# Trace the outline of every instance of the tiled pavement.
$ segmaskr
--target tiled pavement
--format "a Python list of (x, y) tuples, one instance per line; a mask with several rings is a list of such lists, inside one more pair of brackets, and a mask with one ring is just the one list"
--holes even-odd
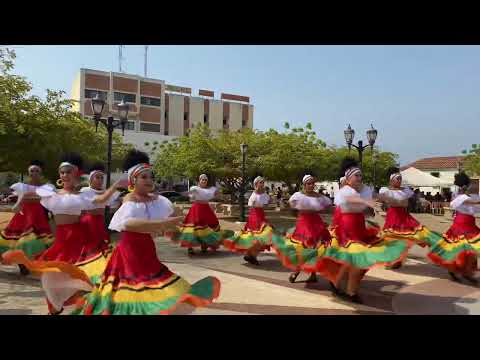
[[(319, 315), (323, 314), (346, 315), (376, 314), (381, 315), (404, 314), (480, 314), (480, 289), (466, 283), (461, 284), (450, 281), (446, 272), (442, 269), (431, 265), (425, 257), (425, 249), (414, 248), (403, 267), (395, 271), (378, 268), (369, 271), (361, 286), (360, 295), (365, 303), (361, 305), (345, 302), (332, 296), (326, 281), (321, 278), (314, 284), (305, 284), (306, 274), (300, 275), (298, 283), (292, 284), (288, 282), (288, 270), (282, 267), (272, 252), (259, 255), (260, 266), (247, 265), (239, 255), (230, 253), (222, 249), (213, 254), (198, 254), (190, 258), (186, 254), (186, 250), (172, 244), (168, 240), (160, 238), (156, 240), (159, 258), (174, 271), (192, 282), (208, 275), (213, 275), (220, 279), (222, 286), (220, 297), (210, 307), (185, 311), (192, 314), (274, 314)], [(15, 267), (0, 266), (0, 314), (45, 314), (47, 311), (39, 281), (30, 277), (22, 278)], [(444, 231), (449, 225), (449, 220), (429, 215), (417, 215), (420, 221), (435, 230)], [(237, 224), (222, 221), (222, 225), (231, 228), (238, 228)]]

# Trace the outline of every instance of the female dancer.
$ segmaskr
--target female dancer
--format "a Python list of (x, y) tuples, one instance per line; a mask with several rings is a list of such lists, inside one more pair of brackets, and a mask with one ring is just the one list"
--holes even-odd
[(460, 281), (459, 276), (475, 284), (479, 281), (473, 277), (477, 269), (477, 255), (480, 250), (480, 228), (475, 225), (475, 213), (480, 212), (480, 199), (478, 195), (471, 195), (472, 190), (470, 178), (463, 172), (456, 174), (454, 184), (459, 187), (459, 191), (450, 203), (450, 207), (455, 210), (455, 217), (452, 225), (439, 241), (430, 247), (429, 257), (434, 263), (447, 269), (453, 280)]
[(208, 179), (207, 175), (203, 174), (199, 176), (199, 185), (191, 187), (189, 194), (193, 204), (183, 222), (176, 233), (171, 236), (173, 241), (180, 241), (181, 247), (188, 247), (188, 255), (194, 255), (194, 247), (201, 247), (202, 252), (206, 252), (209, 247), (214, 251), (219, 247), (225, 237), (234, 234), (230, 231), (221, 231), (218, 219), (209, 204), (209, 200), (213, 199), (218, 193), (217, 187), (208, 187)]
[[(33, 160), (28, 168), (29, 180), (27, 183), (15, 183), (10, 187), (19, 198), (13, 209), (16, 213), (7, 226), (0, 234), (0, 254), (10, 250), (22, 250), (31, 259), (49, 247), (53, 241), (53, 235), (48, 220), (47, 213), (40, 203), (40, 198), (35, 193), (37, 189), (54, 190), (54, 185), (44, 183), (42, 176), (42, 172), (43, 164), (37, 160)], [(23, 265), (19, 265), (22, 275), (27, 275), (28, 271)]]
[[(329, 230), (332, 235), (335, 229), (338, 225), (340, 221), (341, 214), (341, 210), (340, 206), (337, 205), (337, 200), (338, 192), (337, 192), (334, 197), (334, 201), (335, 207), (333, 215), (331, 225), (330, 223)], [(339, 180), (339, 190), (343, 188), (343, 185), (344, 187), (346, 183), (346, 179), (343, 175)]]
[[(90, 207), (91, 203), (77, 191), (83, 160), (77, 153), (65, 154), (59, 167), (60, 178), (56, 184), (64, 188), (58, 192), (47, 189), (36, 189), (36, 194), (41, 198), (40, 203), (54, 214), (56, 226), (55, 240), (52, 246), (38, 255), (35, 261), (30, 261), (22, 251), (9, 251), (3, 254), (3, 261), (8, 264), (15, 263), (25, 265), (30, 271), (38, 273), (47, 272), (58, 262), (64, 262), (76, 265), (86, 273), (93, 283), (97, 282), (107, 263), (108, 247), (103, 241), (99, 243), (95, 238), (89, 238), (87, 229), (80, 222), (81, 211)], [(117, 182), (102, 195), (97, 195), (92, 201), (96, 203), (108, 201), (115, 191), (116, 187), (121, 185), (121, 182)], [(54, 309), (48, 300), (49, 294), (47, 294), (47, 303), (51, 314), (55, 313)], [(42, 277), (42, 283), (50, 282), (52, 277)], [(59, 272), (53, 272), (53, 279), (57, 276)], [(54, 292), (59, 290), (52, 288)]]
[(82, 211), (82, 215), (79, 222), (82, 223), (89, 232), (89, 236), (91, 239), (99, 244), (104, 243), (109, 244), (109, 236), (105, 226), (105, 219), (104, 215), (105, 211), (105, 206), (113, 204), (119, 196), (120, 192), (116, 191), (111, 197), (107, 204), (103, 203), (96, 203), (92, 201), (96, 196), (105, 192), (103, 185), (105, 172), (104, 174), (105, 167), (100, 162), (91, 166), (89, 176), (89, 187), (83, 187), (80, 191), (83, 197), (87, 200), (90, 205), (89, 208)]
[[(383, 227), (383, 234), (386, 239), (402, 239), (411, 241), (422, 247), (433, 245), (441, 239), (440, 235), (431, 231), (422, 225), (408, 213), (408, 199), (415, 194), (412, 190), (402, 186), (402, 177), (398, 167), (392, 167), (387, 170), (387, 176), (389, 176), (389, 186), (380, 188), (378, 200), (386, 204), (388, 207), (386, 214), (385, 223)], [(399, 262), (389, 268), (396, 269), (400, 267), (403, 263)]]
[(191, 285), (185, 280), (172, 272), (158, 260), (154, 242), (150, 234), (164, 232), (181, 221), (180, 217), (169, 218), (174, 212), (172, 203), (164, 197), (152, 193), (154, 185), (149, 159), (147, 154), (135, 150), (128, 153), (123, 166), (128, 170), (129, 189), (133, 190), (131, 194), (127, 195), (122, 205), (112, 218), (109, 228), (121, 232), (121, 237), (101, 277), (101, 282), (93, 287), (84, 272), (69, 264), (64, 264), (60, 271), (63, 275), (62, 293), (56, 294), (45, 290), (52, 295), (50, 299), (57, 310), (66, 305), (65, 300), (80, 291), (89, 288), (89, 293), (81, 297), (77, 295), (76, 308), (72, 314), (132, 315), (165, 314), (171, 313), (180, 303), (187, 303), (194, 306), (206, 306), (219, 296), (220, 282), (215, 277), (207, 277)]
[(266, 219), (263, 207), (270, 202), (270, 197), (265, 192), (264, 178), (259, 176), (254, 179), (253, 184), (255, 190), (249, 198), (248, 205), (250, 208), (248, 219), (244, 227), (243, 231), (241, 231), (233, 237), (225, 239), (223, 243), (225, 247), (234, 252), (246, 253), (243, 260), (255, 265), (259, 265), (257, 257), (260, 252), (270, 248), (273, 231), (273, 229)]
[(297, 192), (292, 195), (289, 200), (290, 206), (299, 211), (296, 226), (288, 231), (284, 237), (274, 234), (272, 237), (272, 244), (283, 265), (295, 272), (290, 275), (289, 281), (294, 283), (300, 272), (303, 271), (312, 273), (306, 282), (313, 282), (317, 281), (315, 272), (318, 259), (323, 253), (331, 238), (327, 228), (319, 213), (331, 207), (331, 200), (325, 196), (321, 195), (314, 191), (315, 185), (315, 180), (313, 176), (309, 175), (305, 175), (302, 181), (304, 189), (303, 192)]
[[(341, 209), (341, 214), (338, 225), (335, 229), (331, 244), (327, 248), (323, 256), (318, 258), (317, 271), (328, 279), (334, 293), (344, 296), (349, 300), (356, 302), (362, 302), (357, 294), (361, 279), (370, 268), (381, 265), (386, 266), (402, 260), (407, 254), (410, 245), (408, 241), (400, 240), (386, 241), (379, 236), (379, 229), (374, 227), (366, 227), (364, 211), (368, 208), (374, 209), (377, 205), (372, 199), (372, 189), (362, 184), (362, 174), (355, 160), (347, 158), (342, 162), (342, 170), (345, 174), (346, 184), (337, 194), (336, 203)], [(340, 291), (339, 286), (345, 276), (347, 280), (346, 292)]]

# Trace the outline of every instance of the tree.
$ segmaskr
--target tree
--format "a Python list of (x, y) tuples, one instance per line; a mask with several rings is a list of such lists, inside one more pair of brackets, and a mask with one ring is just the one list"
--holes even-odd
[(480, 174), (480, 146), (476, 144), (472, 144), (470, 150), (462, 150), (462, 154), (466, 155), (464, 160), (462, 163), (462, 168), (466, 171), (468, 175), (473, 176)]
[[(271, 129), (265, 132), (248, 129), (243, 129), (235, 132), (221, 131), (215, 134), (207, 127), (203, 125), (192, 130), (189, 136), (181, 137), (171, 141), (160, 144), (156, 156), (154, 168), (156, 176), (170, 180), (181, 178), (196, 180), (200, 173), (206, 173), (211, 178), (218, 179), (225, 191), (234, 195), (238, 193), (241, 183), (241, 158), (240, 144), (247, 143), (249, 147), (246, 159), (247, 179), (249, 185), (255, 176), (262, 175), (268, 179), (284, 182), (291, 190), (294, 183), (299, 187), (303, 176), (308, 173), (314, 175), (320, 180), (337, 180), (339, 176), (339, 167), (343, 157), (348, 156), (348, 149), (344, 148), (329, 147), (317, 136), (309, 123), (304, 129), (300, 127), (290, 129), (289, 125), (284, 124), (285, 131), (281, 132)], [(385, 183), (386, 176), (385, 172), (388, 167), (395, 164), (397, 156), (391, 153), (380, 152), (376, 147), (375, 152), (377, 156), (376, 179), (377, 184)], [(366, 152), (364, 158), (364, 173), (367, 182), (371, 182), (373, 163), (370, 154)]]
[[(38, 97), (30, 94), (32, 86), (25, 78), (11, 73), (14, 65), (15, 53), (7, 49), (0, 49), (0, 171), (12, 171), (18, 173), (24, 173), (30, 160), (37, 159), (44, 161), (46, 166), (45, 175), (53, 182), (58, 176), (57, 167), (61, 154), (68, 151), (75, 151), (81, 154), (88, 161), (106, 161), (107, 133), (101, 125), (96, 132), (92, 122), (84, 118), (77, 112), (72, 111), (73, 101), (64, 98), (65, 92), (59, 91), (47, 90), (46, 99), (42, 100)], [(112, 160), (113, 169), (119, 167), (122, 158), (131, 145), (123, 143), (119, 134), (113, 133)]]

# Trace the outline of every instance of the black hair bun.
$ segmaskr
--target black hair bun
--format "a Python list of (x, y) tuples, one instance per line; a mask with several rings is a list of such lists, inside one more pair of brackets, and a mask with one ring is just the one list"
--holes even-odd
[(470, 183), (470, 179), (466, 173), (465, 172), (462, 172), (455, 174), (455, 177), (454, 184), (460, 187), (468, 186)]
[(143, 163), (149, 163), (149, 157), (147, 153), (137, 150), (133, 149), (128, 152), (124, 159), (123, 164), (123, 170), (126, 171), (132, 167), (138, 164)]

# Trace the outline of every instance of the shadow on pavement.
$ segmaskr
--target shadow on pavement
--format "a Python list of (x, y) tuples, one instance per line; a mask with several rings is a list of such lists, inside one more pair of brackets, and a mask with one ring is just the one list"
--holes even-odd
[(244, 261), (242, 256), (241, 258), (240, 258), (242, 262), (242, 265), (252, 269), (268, 271), (279, 272), (292, 272), (286, 268), (276, 259), (265, 259), (259, 258), (258, 260), (260, 264), (261, 265), (254, 265)]

